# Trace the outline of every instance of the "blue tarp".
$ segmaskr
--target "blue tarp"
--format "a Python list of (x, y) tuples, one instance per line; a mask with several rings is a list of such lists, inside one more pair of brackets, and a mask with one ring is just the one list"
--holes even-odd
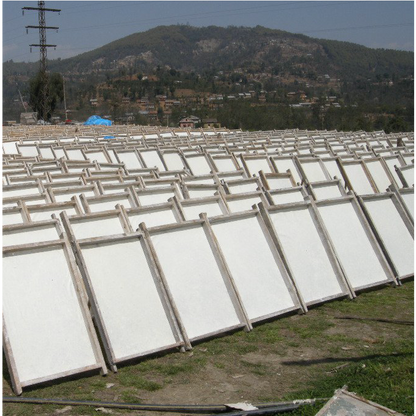
[(100, 116), (95, 115), (90, 117), (89, 117), (87, 121), (83, 124), (86, 125), (100, 125), (111, 126), (112, 124), (113, 123), (109, 120), (101, 118)]

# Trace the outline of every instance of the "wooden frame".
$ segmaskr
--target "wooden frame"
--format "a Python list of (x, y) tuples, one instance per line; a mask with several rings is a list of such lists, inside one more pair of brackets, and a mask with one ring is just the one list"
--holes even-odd
[[(139, 226), (143, 221), (147, 227), (158, 226), (164, 225), (172, 223), (178, 223), (184, 220), (183, 214), (181, 210), (179, 205), (173, 201), (178, 201), (176, 196), (165, 203), (150, 205), (141, 207), (131, 208), (120, 207), (126, 219), (129, 233), (136, 232), (139, 230)], [(170, 211), (172, 215), (174, 221), (170, 222), (163, 221), (162, 225), (159, 220), (159, 215), (157, 219), (155, 214), (152, 216), (152, 214), (163, 212), (161, 211)], [(131, 217), (135, 216), (141, 216), (141, 221), (135, 226), (132, 222)], [(148, 221), (146, 225), (146, 219), (143, 220), (143, 217), (152, 219), (150, 224)]]
[[(217, 249), (220, 253), (227, 265), (233, 283), (236, 287), (242, 302), (247, 310), (247, 315), (252, 324), (271, 319), (295, 311), (302, 312), (306, 312), (307, 308), (295, 285), (287, 271), (277, 249), (274, 244), (263, 218), (257, 208), (253, 208), (253, 210), (234, 214), (225, 215), (208, 219), (206, 214), (200, 214), (201, 219), (208, 221), (211, 227)], [(250, 219), (254, 219), (258, 221), (260, 233), (263, 236), (264, 240), (270, 251), (270, 255), (269, 262), (272, 257), (274, 263), (287, 290), (287, 294), (291, 299), (293, 306), (284, 308), (277, 311), (250, 317), (247, 307), (247, 305), (253, 298), (253, 294), (260, 283), (259, 280), (264, 280), (265, 272), (263, 265), (266, 257), (258, 260), (258, 263), (253, 259), (248, 258), (248, 263), (260, 274), (247, 281), (254, 286), (245, 290), (244, 297), (242, 294), (241, 287), (244, 283), (244, 279), (239, 282), (239, 274), (246, 268), (236, 269), (231, 258), (235, 249), (231, 247), (228, 240), (222, 244), (221, 242), (224, 237), (234, 238), (234, 242), (239, 243), (246, 251), (246, 255), (250, 256), (252, 251), (261, 248), (252, 245), (251, 238), (246, 240), (242, 239), (233, 232), (223, 233), (220, 238), (218, 227), (224, 224), (239, 222), (243, 222)], [(240, 231), (245, 232), (245, 227), (242, 227)], [(269, 286), (266, 292), (273, 289)], [(260, 250), (267, 250), (263, 248)]]
[[(208, 210), (206, 205), (216, 204), (219, 211), (218, 215), (225, 215), (230, 213), (227, 203), (223, 200), (222, 194), (212, 196), (203, 198), (185, 199), (181, 200), (175, 197), (171, 199), (180, 214), (181, 221), (194, 220), (200, 218), (199, 214), (204, 212), (211, 215), (212, 211)], [(194, 206), (200, 207), (196, 213), (193, 208)]]
[(25, 387), (69, 376), (80, 373), (99, 369), (103, 375), (107, 374), (107, 371), (98, 340), (88, 308), (86, 295), (84, 292), (78, 270), (67, 237), (62, 233), (62, 238), (52, 241), (8, 247), (3, 247), (3, 256), (17, 256), (21, 253), (36, 253), (51, 250), (62, 250), (70, 275), (77, 301), (88, 336), (91, 348), (96, 362), (80, 368), (76, 368), (27, 380), (22, 380), (19, 375), (19, 370), (13, 349), (13, 341), (10, 337), (7, 326), (7, 317), (3, 314), (3, 345), (5, 353), (14, 392), (18, 395), (22, 394), (22, 389)]
[(290, 172), (296, 184), (295, 186), (300, 185), (302, 181), (302, 176), (298, 166), (295, 160), (294, 156), (271, 156), (270, 159), (272, 165), (275, 172), (279, 173)]
[[(287, 203), (291, 203), (302, 202), (309, 196), (304, 186), (297, 186), (297, 187), (282, 189), (267, 191), (266, 190), (265, 195), (266, 199), (269, 206), (278, 205), (282, 205)], [(277, 202), (275, 201), (274, 197), (281, 197), (281, 201)]]
[[(311, 202), (305, 201), (306, 202), (282, 205), (266, 208), (263, 204), (259, 204), (260, 212), (270, 231), (271, 236), (288, 271), (299, 290), (308, 307), (317, 304), (337, 298), (348, 297), (352, 299), (355, 295), (354, 291), (340, 268), (332, 248), (325, 234), (318, 214), (314, 206)], [(331, 270), (339, 288), (340, 292), (323, 296), (319, 295), (306, 296), (304, 289), (306, 288), (305, 281), (305, 276), (301, 276), (302, 271), (299, 269), (297, 278), (292, 268), (295, 266), (293, 252), (291, 256), (292, 262), (286, 253), (288, 249), (285, 245), (276, 229), (272, 216), (274, 213), (291, 212), (293, 213), (300, 210), (307, 212), (310, 217), (311, 223), (316, 233), (315, 241), (320, 241), (324, 253), (328, 262), (325, 267), (327, 268), (327, 273)], [(308, 282), (310, 282), (312, 275), (308, 275)], [(304, 249), (303, 252), (307, 256), (308, 251)], [(315, 274), (319, 271), (314, 265), (315, 270)], [(297, 250), (300, 256), (300, 245)], [(330, 281), (326, 281), (327, 287)], [(300, 278), (304, 280), (302, 284)], [(312, 273), (311, 268), (308, 272)], [(301, 232), (305, 236), (304, 231)], [(322, 270), (320, 265), (319, 270)]]
[[(297, 185), (290, 170), (286, 171), (288, 172), (282, 173), (274, 173), (266, 174), (262, 171), (259, 172), (259, 176), (262, 184), (265, 190), (283, 189), (285, 188), (296, 187)], [(287, 182), (291, 186), (282, 186), (284, 187), (279, 186), (278, 188), (272, 186), (272, 184), (270, 183), (270, 179), (271, 181), (275, 180)]]
[[(414, 227), (396, 196), (393, 192), (374, 195), (366, 195), (357, 198), (376, 238), (395, 276), (400, 280), (411, 279), (414, 275), (413, 267), (411, 267), (412, 272), (408, 273), (400, 273), (397, 263), (399, 260), (401, 263), (406, 255), (413, 260), (414, 248)], [(395, 233), (404, 231), (407, 239), (406, 251), (402, 251), (403, 241), (399, 251), (396, 250), (396, 245), (391, 241), (385, 239), (386, 233), (380, 229), (381, 221), (388, 222), (390, 226), (394, 224)], [(388, 212), (384, 209), (380, 216), (374, 217), (375, 212), (370, 209), (369, 203), (376, 201), (382, 201), (390, 199), (399, 216), (395, 219), (400, 222), (392, 223), (392, 218), (388, 217)], [(406, 267), (410, 269), (407, 265)]]
[[(273, 163), (271, 163), (267, 154), (261, 155), (256, 155), (240, 154), (240, 159), (243, 167), (248, 177), (250, 178), (254, 176), (258, 176), (260, 170), (266, 173), (272, 173), (276, 172)], [(261, 160), (263, 164), (265, 163), (269, 170), (269, 172), (265, 171), (263, 166), (259, 169), (255, 171), (254, 172), (253, 167), (250, 168), (250, 162), (257, 161), (257, 160)]]
[[(325, 199), (333, 199), (333, 198), (346, 196), (347, 194), (342, 184), (340, 179), (335, 179), (333, 180), (320, 182), (316, 182), (306, 187), (307, 192), (311, 195), (314, 201)], [(336, 188), (340, 195), (329, 195), (329, 197), (325, 196), (324, 198), (321, 198), (321, 190), (325, 188)]]
[(114, 206), (109, 208), (113, 210), (116, 205), (119, 204), (123, 205), (123, 200), (128, 200), (130, 207), (134, 207), (138, 206), (138, 202), (135, 196), (134, 191), (127, 186), (128, 190), (127, 192), (116, 193), (107, 195), (102, 195), (94, 197), (87, 197), (81, 193), (80, 197), (81, 203), (86, 213), (107, 211), (110, 210), (106, 208), (96, 211), (91, 210), (91, 207), (96, 204), (104, 203), (108, 203), (114, 200)]
[[(95, 322), (98, 328), (103, 345), (105, 354), (112, 371), (117, 371), (117, 364), (126, 361), (143, 357), (157, 352), (185, 346), (188, 346), (187, 341), (183, 339), (177, 317), (174, 313), (152, 257), (148, 244), (142, 233), (133, 233), (129, 235), (117, 235), (87, 239), (77, 240), (71, 232), (71, 226), (64, 212), (61, 217), (64, 226), (70, 238), (84, 282), (90, 302)], [(147, 263), (148, 271), (154, 284), (154, 288), (160, 301), (173, 335), (176, 341), (168, 345), (145, 351), (137, 351), (134, 353), (123, 356), (118, 356), (113, 345), (115, 340), (111, 338), (110, 332), (99, 300), (96, 286), (93, 282), (90, 269), (93, 266), (88, 266), (85, 257), (85, 250), (89, 248), (93, 249), (103, 245), (121, 244), (127, 242), (138, 242), (142, 251), (142, 256)], [(114, 329), (114, 323), (112, 327)]]
[[(250, 331), (252, 327), (242, 304), (238, 293), (232, 283), (232, 279), (222, 256), (218, 251), (206, 218), (201, 220), (187, 221), (183, 223), (151, 228), (147, 230), (143, 223), (141, 227), (142, 232), (149, 237), (152, 252), (159, 272), (167, 286), (172, 301), (184, 325), (185, 337), (191, 342), (197, 341), (242, 328)], [(184, 311), (183, 299), (178, 299), (178, 286), (172, 283), (172, 264), (166, 269), (166, 258), (161, 256), (161, 245), (153, 243), (156, 237), (179, 232), (199, 229), (204, 238), (204, 243), (209, 249), (208, 253), (197, 249), (193, 244), (180, 247), (190, 249), (194, 254), (190, 257), (183, 251), (180, 256), (186, 255), (183, 259), (176, 257), (177, 264), (182, 263), (181, 279), (186, 279), (192, 286), (195, 293), (199, 293), (200, 299), (204, 299), (204, 324), (198, 324), (198, 330), (195, 329), (195, 324), (190, 324), (189, 316)], [(193, 267), (197, 267), (202, 276), (206, 276), (207, 271), (199, 262), (197, 253), (206, 255), (211, 252), (212, 257), (208, 255), (212, 262), (212, 266), (216, 269), (216, 275), (210, 274), (210, 284), (215, 284), (219, 288), (226, 291), (222, 293), (222, 300), (228, 299), (228, 305), (222, 303), (222, 318), (227, 312), (234, 311), (234, 317), (228, 319), (229, 324), (225, 326), (217, 321), (219, 316), (217, 312), (214, 324), (211, 319), (207, 326), (207, 300), (212, 298), (212, 294), (204, 293), (204, 286), (200, 282), (196, 284), (197, 275), (190, 273), (190, 269), (186, 269), (185, 265), (182, 260), (197, 262)], [(201, 330), (204, 326), (211, 329)], [(183, 313), (188, 316), (184, 319)], [(216, 325), (217, 329), (212, 328)], [(191, 336), (189, 333), (191, 328)]]
[[(316, 202), (312, 202), (318, 211), (323, 230), (334, 251), (344, 275), (348, 277), (348, 281), (350, 281), (354, 291), (360, 291), (389, 283), (397, 285), (397, 282), (392, 271), (362, 210), (354, 194), (340, 198), (323, 200)], [(365, 278), (372, 272), (368, 268), (371, 259), (374, 265), (379, 264), (379, 272), (384, 274), (384, 279), (365, 284), (357, 285), (352, 283), (353, 275), (358, 272), (355, 270), (355, 263), (358, 256), (362, 254), (366, 248), (369, 249), (371, 249), (366, 255), (366, 259), (356, 266), (365, 266), (366, 270), (360, 270), (359, 274)], [(363, 231), (361, 234), (352, 231), (354, 224), (354, 220), (344, 214), (342, 215), (329, 214), (323, 215), (323, 210), (327, 207), (336, 207), (343, 205), (350, 205), (357, 220), (355, 225), (360, 224)], [(341, 229), (346, 222), (351, 221), (346, 230), (349, 235), (343, 234)], [(359, 247), (359, 243), (365, 241), (364, 235), (369, 244)], [(338, 237), (342, 239), (342, 244), (339, 243)], [(331, 224), (332, 219), (337, 219)], [(370, 257), (371, 250), (373, 258)], [(352, 240), (350, 243), (348, 239)]]

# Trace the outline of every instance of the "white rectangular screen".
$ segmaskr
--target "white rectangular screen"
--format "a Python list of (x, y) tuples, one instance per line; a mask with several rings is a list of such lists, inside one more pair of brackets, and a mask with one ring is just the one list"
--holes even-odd
[(289, 211), (271, 212), (270, 215), (283, 249), (295, 278), (296, 282), (305, 302), (311, 302), (318, 301), (331, 296), (337, 295), (342, 293), (342, 289), (338, 281), (316, 227), (311, 217), (309, 210), (305, 208)]
[(194, 157), (187, 157), (187, 162), (191, 169), (194, 176), (210, 174), (212, 169), (211, 168), (208, 163), (205, 157), (206, 156), (196, 156)]
[(93, 219), (89, 219), (88, 221), (72, 221), (71, 226), (74, 234), (77, 239), (81, 239), (98, 237), (119, 234), (123, 234), (124, 232), (119, 218), (114, 216), (113, 217)]
[(313, 182), (324, 181), (328, 179), (325, 174), (319, 162), (317, 161), (315, 162), (307, 162), (301, 163), (303, 169), (309, 182)]
[(354, 190), (358, 195), (373, 194), (374, 192), (373, 188), (372, 188), (369, 180), (364, 171), (362, 166), (359, 164), (354, 164), (350, 165), (344, 165), (344, 169), (349, 179)]
[(340, 197), (342, 196), (341, 192), (337, 184), (328, 184), (328, 185), (316, 187), (312, 187), (317, 200), (321, 200)]
[(224, 215), (218, 202), (204, 202), (200, 204), (187, 205), (183, 205), (182, 207), (186, 220), (198, 219), (200, 213), (206, 213), (208, 217), (215, 216)]
[(178, 223), (172, 210), (173, 209), (164, 209), (162, 210), (158, 210), (146, 212), (134, 213), (129, 213), (128, 216), (129, 220), (134, 231), (136, 231), (139, 227), (140, 223), (144, 222), (148, 228), (158, 226), (175, 223)]
[(3, 258), (3, 303), (4, 317), (20, 381), (24, 382), (96, 364), (96, 360), (78, 300), (64, 253), (62, 249), (57, 248), (40, 251), (17, 253)]
[(190, 339), (202, 336), (234, 326), (240, 323), (224, 282), (223, 277), (203, 229), (200, 225), (198, 228), (181, 229), (153, 235), (151, 238), (178, 310)]
[(3, 246), (21, 245), (26, 244), (47, 241), (55, 240), (59, 239), (59, 237), (55, 226), (48, 225), (44, 227), (26, 228), (19, 230), (15, 230), (12, 232), (3, 232)]
[(391, 182), (386, 172), (381, 164), (381, 162), (377, 160), (378, 161), (369, 161), (365, 162), (368, 169), (374, 180), (379, 191), (380, 192), (386, 192), (387, 188), (390, 186)]
[(157, 289), (140, 241), (136, 240), (105, 244), (82, 248), (83, 255), (107, 332), (116, 358), (119, 359), (172, 345), (176, 342)]
[(227, 199), (227, 203), (231, 212), (233, 213), (238, 212), (249, 210), (251, 210), (253, 205), (258, 204), (262, 202), (260, 197), (256, 196), (250, 197), (249, 195), (249, 197), (238, 199)]
[(165, 162), (169, 170), (182, 170), (184, 169), (184, 165), (180, 156), (178, 153), (164, 153), (163, 156)]
[(270, 244), (267, 240), (257, 217), (243, 219), (212, 224), (212, 227), (233, 277), (236, 283), (244, 305), (250, 319), (254, 319), (281, 311), (295, 306), (272, 252)]
[(258, 176), (259, 171), (261, 170), (265, 173), (271, 173), (272, 171), (268, 162), (267, 159), (252, 159), (248, 158), (244, 160), (248, 168), (249, 172), (248, 172), (250, 176), (254, 176), (252, 175)]
[(327, 206), (321, 206), (318, 208), (331, 239), (333, 243), (338, 257), (345, 271), (350, 282), (355, 289), (378, 282), (383, 282), (388, 278), (364, 229), (350, 201)]
[(365, 205), (386, 248), (400, 276), (403, 276), (414, 273), (414, 241), (412, 237), (395, 206), (392, 200), (389, 198), (380, 200), (366, 201)]

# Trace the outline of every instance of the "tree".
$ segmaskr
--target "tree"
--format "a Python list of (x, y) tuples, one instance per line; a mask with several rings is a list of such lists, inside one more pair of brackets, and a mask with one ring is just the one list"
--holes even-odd
[[(46, 103), (48, 111), (47, 112), (47, 120), (50, 120), (51, 117), (56, 108), (58, 102), (62, 102), (64, 97), (63, 90), (63, 79), (61, 74), (57, 73), (53, 73), (48, 75), (48, 90), (47, 103)], [(33, 111), (37, 112), (39, 117), (41, 116), (42, 112), (42, 81), (40, 71), (35, 77), (30, 80), (29, 85), (29, 104), (33, 110)]]

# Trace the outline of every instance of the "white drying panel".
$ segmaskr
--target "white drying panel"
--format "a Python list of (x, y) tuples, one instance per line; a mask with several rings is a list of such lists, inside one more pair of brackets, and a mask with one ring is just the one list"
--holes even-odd
[(90, 152), (86, 153), (87, 158), (91, 161), (96, 161), (99, 163), (108, 163), (108, 161), (104, 153), (100, 151), (96, 151), (98, 152)]
[(270, 191), (270, 195), (273, 201), (274, 205), (284, 204), (298, 202), (303, 202), (304, 200), (303, 194), (302, 194), (301, 190), (295, 190), (297, 191), (283, 192), (276, 192)]
[(118, 204), (123, 205), (128, 208), (130, 208), (132, 204), (131, 203), (128, 197), (117, 197), (119, 198), (105, 200), (107, 199), (88, 200), (88, 205), (91, 212), (100, 212), (110, 210), (114, 210), (116, 205)]
[(219, 172), (228, 172), (237, 170), (237, 169), (231, 158), (216, 158), (214, 157), (213, 159), (216, 166)]
[(164, 192), (158, 192), (156, 189), (155, 192), (144, 194), (139, 191), (137, 192), (136, 193), (141, 206), (146, 206), (168, 202), (169, 199), (175, 196), (175, 192), (174, 191)]
[(272, 171), (269, 164), (267, 159), (265, 158), (246, 158), (244, 160), (249, 172), (246, 172), (250, 175), (248, 176), (254, 176), (252, 175), (258, 176), (258, 172), (262, 170), (265, 173), (272, 173)]
[(77, 149), (66, 149), (67, 154), (69, 158), (69, 160), (85, 160), (85, 158), (81, 150)]
[(239, 325), (240, 322), (228, 292), (222, 275), (202, 226), (192, 227), (193, 228), (180, 229), (151, 235), (151, 239), (171, 292), (188, 335), (190, 339), (201, 337)]
[(77, 211), (72, 207), (55, 207), (51, 209), (38, 210), (34, 211), (29, 208), (29, 212), (31, 220), (33, 221), (37, 221), (50, 220), (52, 215), (54, 214), (58, 217), (61, 212), (64, 211), (70, 216), (71, 215), (76, 215)]
[(250, 192), (257, 191), (259, 185), (255, 182), (251, 182), (243, 183), (245, 182), (238, 183), (228, 182), (227, 185), (229, 190), (231, 194), (245, 193)]
[(198, 188), (190, 187), (187, 189), (189, 196), (189, 198), (200, 198), (214, 196), (215, 193), (218, 192), (218, 188)]
[(2, 221), (3, 225), (22, 224), (23, 222), (22, 212), (14, 212), (4, 213), (3, 211)]
[(121, 163), (125, 163), (126, 168), (129, 169), (142, 169), (143, 167), (138, 158), (135, 152), (120, 152), (116, 154)]
[(394, 178), (396, 182), (400, 187), (401, 185), (401, 180), (396, 171), (394, 166), (400, 167), (401, 165), (398, 155), (394, 157), (388, 157), (384, 158), (384, 160), (390, 172)]
[(372, 176), (377, 187), (380, 193), (386, 192), (387, 188), (391, 185), (391, 181), (379, 160), (373, 161), (366, 161), (365, 163)]
[(163, 158), (168, 168), (168, 170), (182, 170), (184, 169), (184, 165), (182, 160), (179, 154), (177, 153), (163, 153)]
[(33, 195), (40, 195), (40, 192), (38, 186), (28, 187), (17, 187), (15, 188), (12, 186), (8, 187), (3, 187), (3, 198), (7, 198), (24, 196)]
[(343, 166), (346, 173), (348, 177), (355, 192), (359, 195), (374, 194), (374, 191), (370, 183), (369, 179), (365, 173), (361, 164), (353, 164), (349, 165), (345, 164)]
[(350, 200), (344, 202), (320, 206), (318, 209), (334, 246), (337, 255), (353, 288), (357, 289), (361, 287), (374, 284), (378, 282), (382, 283), (387, 281), (389, 277), (386, 273), (377, 255), (378, 254), (382, 256), (380, 250), (375, 250)]
[(148, 168), (156, 167), (157, 168), (161, 171), (165, 171), (166, 170), (163, 164), (157, 151), (153, 150), (154, 151), (142, 151), (140, 152), (142, 157)]
[[(77, 193), (58, 193), (59, 191), (58, 192), (54, 192), (53, 195), (55, 199), (56, 202), (69, 202), (73, 196), (78, 196), (82, 193), (81, 192)], [(82, 191), (82, 192), (87, 198), (96, 196), (96, 194), (92, 191)]]
[(234, 213), (244, 211), (251, 210), (253, 205), (258, 204), (263, 201), (261, 200), (260, 196), (246, 196), (248, 197), (240, 198), (227, 198), (227, 203), (231, 212)]
[(212, 227), (228, 266), (236, 284), (246, 310), (250, 319), (255, 320), (265, 316), (275, 314), (294, 307), (295, 305), (272, 251), (271, 244), (267, 239), (257, 217), (252, 217), (235, 220), (213, 223)]
[(325, 174), (319, 161), (317, 160), (318, 161), (306, 162), (301, 163), (301, 165), (309, 182), (315, 182), (328, 180), (327, 176)]
[(321, 200), (335, 198), (343, 196), (337, 184), (333, 184), (329, 183), (324, 186), (312, 186), (313, 191), (317, 199), (317, 200)]
[(50, 224), (40, 227), (26, 227), (21, 229), (10, 231), (12, 230), (3, 230), (3, 246), (21, 245), (26, 244), (41, 242), (55, 240), (60, 239), (56, 229), (55, 224)]
[(113, 243), (99, 243), (95, 245), (87, 246), (81, 249), (89, 276), (114, 355), (115, 360), (119, 360), (169, 346), (176, 343), (171, 327), (154, 281), (153, 276), (141, 243), (138, 239)]
[(273, 158), (273, 160), (277, 168), (279, 173), (284, 173), (288, 171), (289, 169), (296, 183), (300, 183), (303, 181), (302, 180), (294, 163), (292, 159), (287, 159)]
[(401, 172), (404, 178), (407, 183), (408, 187), (414, 187), (414, 167), (413, 165), (409, 165), (409, 167), (402, 169)]
[(194, 176), (210, 174), (212, 169), (208, 163), (205, 157), (206, 156), (200, 155), (202, 156), (193, 156), (191, 157), (189, 156), (186, 158), (187, 162), (191, 169)]
[(306, 303), (314, 302), (318, 302), (332, 296), (341, 295), (343, 291), (332, 266), (315, 224), (308, 209), (303, 207), (302, 209), (286, 210), (270, 212), (270, 216), (281, 244), (284, 253), (287, 259), (301, 294)]
[(49, 249), (18, 252), (5, 256), (3, 260), (3, 304), (4, 318), (8, 333), (19, 379), (22, 384), (46, 377), (52, 378), (58, 374), (91, 366), (97, 363), (66, 259), (61, 247)]
[(95, 218), (90, 218), (87, 220), (79, 221), (71, 220), (71, 227), (76, 238), (81, 239), (92, 238), (106, 236), (119, 234), (123, 234), (124, 232), (122, 225), (118, 216), (111, 216), (107, 217)]
[(219, 204), (217, 201), (211, 202), (196, 203), (191, 205), (186, 204), (182, 204), (182, 210), (184, 213), (185, 219), (188, 220), (198, 219), (200, 213), (206, 213), (208, 217), (223, 215), (223, 213)]
[(290, 178), (285, 177), (279, 178), (268, 177), (270, 178), (266, 178), (269, 186), (270, 190), (276, 189), (291, 188), (293, 187), (293, 185), (290, 179)]
[(52, 147), (40, 147), (39, 150), (42, 158), (50, 159), (54, 159), (55, 157), (51, 148)]
[(414, 219), (414, 193), (409, 193), (405, 192), (407, 193), (401, 193), (401, 196), (407, 208), (411, 215), (412, 219)]
[(136, 212), (128, 213), (128, 218), (133, 229), (135, 232), (139, 227), (140, 223), (144, 222), (147, 228), (176, 223), (178, 222), (171, 207), (166, 209), (154, 210), (142, 212)]
[(414, 242), (413, 238), (396, 208), (391, 198), (382, 198), (384, 199), (370, 200), (365, 201), (365, 206), (375, 226), (377, 231), (383, 242), (399, 274), (399, 277), (409, 275), (414, 273)]
[(334, 178), (336, 175), (337, 179), (342, 179), (343, 177), (340, 170), (336, 160), (327, 160), (323, 159), (322, 161), (325, 167), (330, 175), (331, 179), (335, 179)]

